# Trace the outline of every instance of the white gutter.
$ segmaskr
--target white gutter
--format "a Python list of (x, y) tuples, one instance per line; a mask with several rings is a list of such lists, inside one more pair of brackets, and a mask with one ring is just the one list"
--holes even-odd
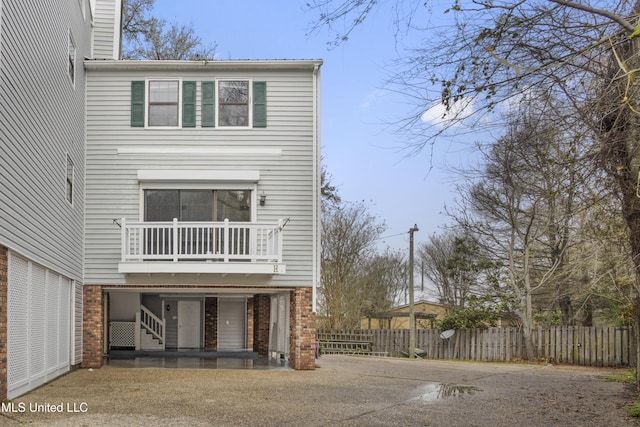
[(85, 59), (84, 65), (87, 70), (117, 70), (121, 71), (172, 70), (176, 71), (189, 70), (222, 70), (226, 71), (237, 70), (315, 70), (322, 64), (322, 60), (211, 60), (192, 61), (172, 60), (121, 60)]

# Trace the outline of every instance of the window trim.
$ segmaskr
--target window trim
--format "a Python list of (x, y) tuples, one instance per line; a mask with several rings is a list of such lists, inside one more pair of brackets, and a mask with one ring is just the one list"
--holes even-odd
[[(220, 78), (215, 80), (215, 96), (214, 100), (215, 104), (215, 127), (219, 129), (253, 129), (253, 78)], [(221, 118), (220, 109), (221, 105), (220, 98), (221, 91), (220, 90), (220, 82), (229, 82), (231, 81), (238, 81), (247, 82), (248, 88), (247, 111), (247, 126), (228, 126), (220, 124), (220, 116)]]
[[(147, 129), (175, 129), (182, 128), (182, 104), (183, 80), (180, 76), (175, 78), (145, 78), (145, 118), (144, 127)], [(151, 90), (150, 83), (158, 81), (169, 81), (178, 83), (178, 97), (176, 105), (178, 116), (176, 125), (166, 126), (167, 125), (159, 126), (154, 126), (150, 125), (150, 119), (151, 113), (150, 102)]]
[(86, 21), (86, 11), (85, 0), (78, 0), (79, 6), (82, 14), (83, 20), (84, 21)]
[(208, 182), (204, 183), (172, 182), (139, 182), (139, 221), (145, 221), (145, 190), (209, 190), (213, 191), (222, 190), (237, 190), (250, 191), (251, 195), (251, 199), (250, 204), (251, 208), (250, 213), (251, 222), (255, 222), (257, 217), (258, 189), (257, 184), (242, 183)]
[(72, 33), (71, 28), (68, 28), (68, 38), (67, 42), (68, 46), (67, 55), (67, 74), (73, 87), (75, 88), (77, 64), (77, 47)]
[(70, 205), (73, 206), (74, 200), (74, 191), (75, 171), (75, 167), (70, 155), (67, 152), (66, 157), (65, 180), (65, 198)]

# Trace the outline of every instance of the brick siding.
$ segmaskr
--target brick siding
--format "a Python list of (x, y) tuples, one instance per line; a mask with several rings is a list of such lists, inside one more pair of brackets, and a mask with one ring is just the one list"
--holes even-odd
[(290, 347), (289, 364), (293, 369), (300, 370), (311, 370), (315, 369), (315, 339), (316, 335), (315, 314), (312, 310), (312, 288), (306, 287), (304, 288), (297, 288), (291, 293), (290, 308)]
[(254, 345), (254, 329), (255, 325), (254, 312), (254, 297), (248, 297), (246, 303), (246, 326), (247, 324), (246, 332), (247, 336), (246, 337), (246, 349), (253, 349)]
[(253, 309), (254, 313), (254, 322), (255, 324), (253, 334), (253, 351), (257, 352), (259, 356), (267, 356), (269, 348), (270, 313), (270, 305), (271, 299), (270, 295), (259, 294), (254, 297)]
[(104, 332), (103, 293), (102, 286), (98, 285), (85, 285), (83, 288), (83, 297), (84, 301), (83, 310), (83, 359), (81, 367), (86, 368), (100, 368), (103, 362), (104, 340)]
[(205, 349), (210, 350), (217, 350), (217, 302), (218, 302), (216, 297), (206, 297), (205, 300)]

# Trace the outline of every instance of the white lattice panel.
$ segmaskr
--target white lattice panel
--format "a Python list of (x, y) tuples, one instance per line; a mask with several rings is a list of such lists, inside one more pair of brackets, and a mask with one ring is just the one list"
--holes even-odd
[(27, 383), (29, 378), (28, 348), (29, 326), (29, 264), (27, 260), (10, 253), (9, 258), (8, 281), (8, 335), (7, 386), (9, 390)]
[(67, 278), (60, 276), (59, 281), (58, 308), (58, 319), (57, 368), (69, 365), (70, 337), (71, 337), (70, 328), (71, 327), (69, 315), (70, 311), (71, 289), (71, 281)]
[(46, 291), (46, 270), (40, 266), (32, 264), (32, 269), (30, 293), (30, 334), (29, 338), (30, 346), (30, 377), (46, 374), (45, 356), (46, 334), (46, 305), (44, 296)]
[(10, 399), (20, 395), (52, 379), (69, 370), (69, 354), (71, 342), (71, 289), (73, 281), (17, 255), (9, 253), (8, 302), (8, 321), (7, 394)]
[(47, 371), (49, 371), (56, 368), (57, 364), (58, 342), (58, 320), (59, 310), (58, 305), (59, 301), (59, 276), (55, 274), (50, 273), (47, 280), (46, 293), (46, 303), (47, 307), (46, 314), (47, 320), (46, 353)]
[(114, 321), (110, 323), (110, 347), (135, 347), (135, 322), (120, 322)]
[(72, 365), (76, 365), (82, 361), (82, 339), (83, 317), (83, 288), (81, 283), (74, 282), (74, 321), (73, 332), (74, 330), (73, 345)]

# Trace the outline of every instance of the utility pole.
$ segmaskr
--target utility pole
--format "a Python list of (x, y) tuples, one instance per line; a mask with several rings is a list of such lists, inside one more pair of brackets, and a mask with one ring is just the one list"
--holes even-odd
[(415, 357), (415, 318), (414, 295), (414, 232), (418, 231), (417, 223), (409, 230), (410, 238), (409, 265), (409, 329), (410, 327), (409, 336), (409, 357), (412, 361)]

